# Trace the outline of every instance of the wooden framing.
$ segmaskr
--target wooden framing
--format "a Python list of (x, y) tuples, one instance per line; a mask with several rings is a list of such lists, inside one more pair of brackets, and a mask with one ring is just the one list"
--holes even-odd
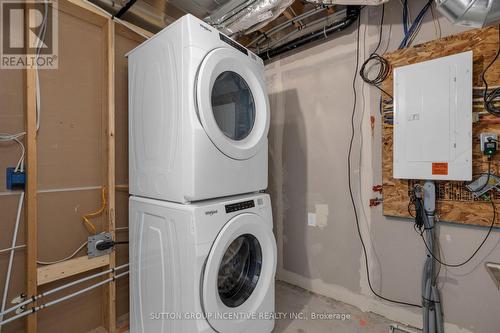
[[(29, 67), (26, 71), (26, 168), (27, 178), (25, 190), (25, 200), (26, 239), (27, 243), (26, 254), (26, 283), (27, 281), (26, 291), (28, 295), (36, 295), (38, 286), (37, 279), (37, 253), (38, 215), (37, 210), (38, 206), (37, 193), (38, 177), (37, 154), (36, 101), (36, 70)], [(28, 333), (33, 333), (37, 331), (37, 314), (35, 313), (27, 317), (26, 329)], [(30, 15), (27, 15), (29, 23), (35, 18)]]
[[(108, 100), (107, 145), (107, 157), (108, 161), (107, 166), (108, 209), (108, 218), (105, 224), (105, 231), (111, 233), (113, 239), (115, 239), (115, 101), (114, 86), (115, 74), (114, 70), (115, 66), (114, 40), (114, 23), (109, 19), (105, 25), (107, 44), (107, 90)], [(114, 332), (116, 328), (116, 289), (115, 282), (111, 281), (104, 289), (103, 298), (103, 319), (104, 327), (110, 332)], [(115, 268), (115, 252), (113, 251), (109, 256), (109, 268)], [(113, 276), (112, 272), (109, 277)]]
[[(38, 168), (36, 114), (36, 69), (26, 69), (25, 74), (26, 104), (26, 169), (27, 175), (25, 212), (26, 230), (26, 292), (28, 296), (36, 295), (40, 292), (39, 287), (97, 269), (107, 269), (115, 267), (116, 262), (114, 251), (109, 255), (90, 259), (85, 256), (79, 257), (56, 264), (38, 267), (37, 263), (38, 255), (37, 251), (38, 227)], [(121, 184), (117, 187), (115, 183), (115, 27), (123, 35), (139, 43), (153, 34), (129, 23), (118, 20), (114, 21), (110, 15), (83, 0), (58, 0), (58, 11), (66, 13), (97, 26), (102, 30), (104, 43), (103, 54), (105, 61), (104, 72), (102, 78), (104, 83), (103, 104), (102, 111), (106, 135), (104, 136), (105, 142), (105, 184), (107, 191), (107, 208), (102, 230), (112, 233), (114, 238), (116, 225), (115, 214), (115, 190), (128, 192), (128, 184)], [(117, 330), (116, 325), (116, 287), (114, 281), (102, 287), (102, 325), (109, 332), (123, 331), (123, 327)], [(26, 317), (26, 332), (33, 333), (38, 332), (37, 312)], [(108, 278), (114, 275), (110, 274), (102, 278)], [(27, 20), (35, 19), (27, 16)]]
[(40, 286), (59, 280), (102, 267), (110, 265), (110, 255), (91, 258), (85, 256), (80, 257), (52, 265), (38, 267), (37, 272), (37, 280), (38, 286)]

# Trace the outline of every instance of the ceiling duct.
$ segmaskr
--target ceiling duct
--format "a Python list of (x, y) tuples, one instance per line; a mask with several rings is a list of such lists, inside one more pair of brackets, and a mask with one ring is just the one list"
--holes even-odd
[(453, 23), (459, 25), (480, 28), (493, 24), (500, 21), (500, 0), (436, 0), (438, 10)]
[(372, 5), (374, 6), (382, 4), (387, 2), (390, 0), (306, 0), (307, 2), (316, 4), (331, 5)]
[(233, 0), (228, 2), (212, 14), (205, 19), (205, 21), (228, 35), (234, 35), (241, 32), (247, 32), (257, 26), (261, 26), (273, 20), (277, 17), (288, 7), (293, 3), (293, 0)]

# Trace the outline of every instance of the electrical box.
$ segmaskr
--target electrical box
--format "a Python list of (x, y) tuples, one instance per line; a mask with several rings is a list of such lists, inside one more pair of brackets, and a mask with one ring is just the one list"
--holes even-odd
[(393, 158), (393, 178), (398, 179), (449, 180), (463, 181), (472, 179), (472, 68), (473, 62), (472, 51), (454, 55), (394, 69), (394, 107)]

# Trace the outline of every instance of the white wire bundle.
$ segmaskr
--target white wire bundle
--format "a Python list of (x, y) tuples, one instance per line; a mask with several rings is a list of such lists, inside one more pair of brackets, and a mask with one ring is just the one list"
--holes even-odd
[(22, 173), (24, 170), (24, 163), (25, 151), (25, 147), (23, 143), (20, 139), (21, 138), (27, 133), (25, 132), (20, 132), (15, 134), (5, 133), (0, 133), (0, 142), (6, 142), (13, 141), (17, 143), (20, 146), (21, 150), (21, 155), (19, 159), (15, 168), (15, 172), (21, 171)]

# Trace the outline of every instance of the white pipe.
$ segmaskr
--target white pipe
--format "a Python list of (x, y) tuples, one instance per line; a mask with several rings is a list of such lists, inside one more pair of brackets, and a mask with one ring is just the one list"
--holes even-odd
[(28, 299), (2, 312), (1, 316), (16, 310), (18, 308), (37, 300), (73, 286), (81, 283), (98, 277), (116, 271), (123, 269), (129, 266), (129, 263), (101, 272), (76, 280), (60, 286), (39, 294)]
[(0, 327), (8, 323), (18, 319), (22, 318), (31, 314), (39, 311), (43, 309), (62, 302), (70, 299), (86, 292), (92, 290), (105, 284), (115, 280), (128, 274), (129, 274), (129, 270), (125, 272), (112, 277), (90, 286), (73, 293), (52, 301), (41, 305), (17, 315), (10, 318), (1, 322), (0, 323)]
[[(21, 214), (24, 198), (24, 192), (21, 192), (18, 205), (17, 214), (12, 240), (7, 272), (4, 288), (1, 307), (1, 312), (5, 311), (6, 302), (8, 295), (9, 286), (10, 282), (13, 263), (14, 255), (14, 251), (15, 253), (14, 247), (16, 246), (18, 230), (19, 228)], [(0, 323), (3, 319), (3, 313), (0, 316)], [(0, 333), (1, 331), (1, 325), (0, 327)]]
[(19, 249), (24, 248), (27, 246), (23, 244), (24, 245), (19, 245), (0, 250), (0, 254), (3, 253), (8, 252), (12, 250), (16, 250)]

